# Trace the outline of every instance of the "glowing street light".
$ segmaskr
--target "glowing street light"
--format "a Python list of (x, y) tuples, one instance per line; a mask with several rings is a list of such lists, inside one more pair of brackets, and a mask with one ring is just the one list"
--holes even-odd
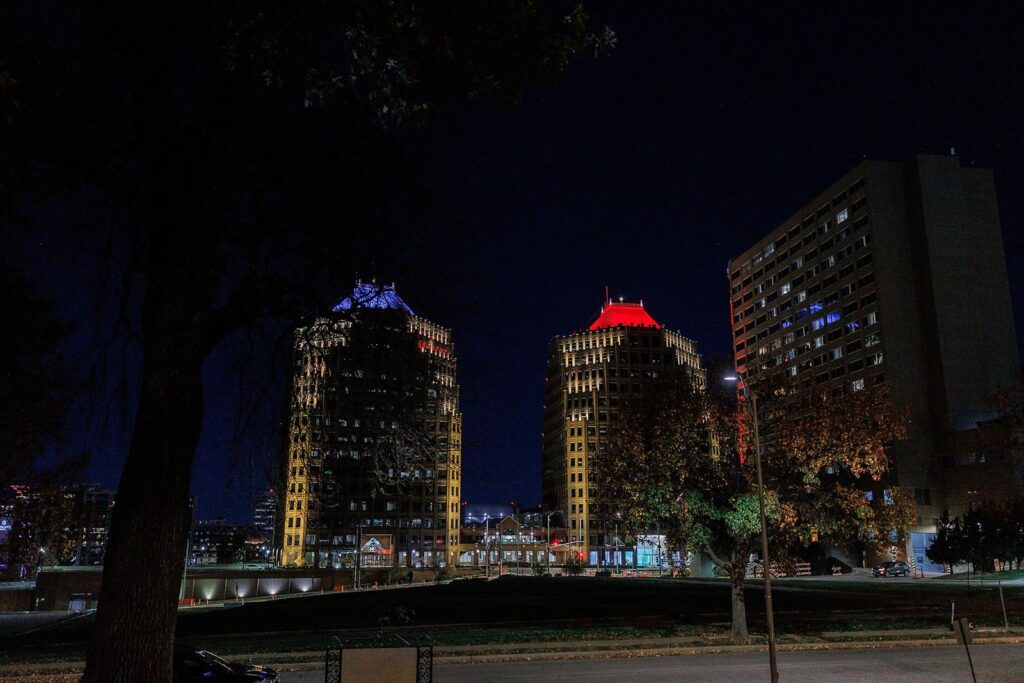
[(737, 382), (751, 402), (751, 409), (759, 503), (759, 511), (761, 530), (763, 574), (764, 580), (766, 613), (768, 632), (768, 644), (770, 667), (770, 674), (772, 683), (777, 683), (779, 679), (778, 671), (771, 589), (770, 568), (768, 549), (767, 530), (764, 489), (763, 481), (756, 394), (749, 389), (747, 380), (738, 372), (724, 377), (725, 382)]

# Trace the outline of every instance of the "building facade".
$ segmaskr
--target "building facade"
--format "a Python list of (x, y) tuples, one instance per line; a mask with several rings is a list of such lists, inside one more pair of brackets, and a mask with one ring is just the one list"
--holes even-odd
[(589, 565), (607, 567), (641, 563), (649, 554), (642, 545), (655, 543), (653, 537), (639, 539), (635, 547), (626, 545), (618, 530), (613, 501), (605, 500), (590, 480), (592, 456), (608, 446), (610, 434), (626, 401), (639, 396), (664, 367), (678, 365), (691, 368), (702, 387), (705, 380), (695, 342), (663, 327), (645, 310), (642, 303), (614, 302), (607, 298), (600, 313), (587, 328), (553, 339), (550, 345), (546, 380), (542, 448), (543, 505), (546, 510), (563, 512), (568, 545)]
[(22, 578), (32, 574), (35, 569), (45, 566), (90, 566), (103, 564), (115, 497), (115, 493), (96, 484), (76, 483), (48, 489), (35, 489), (26, 485), (12, 485), (0, 492), (0, 576)]
[(279, 514), (283, 566), (381, 566), (435, 566), (454, 562), (459, 542), (461, 471), (461, 419), (452, 331), (414, 314), (392, 287), (359, 282), (353, 292), (324, 316), (296, 331), (288, 446), (284, 461), (285, 507)]
[(957, 451), (964, 435), (995, 417), (987, 401), (996, 390), (1010, 383), (1019, 362), (993, 176), (990, 170), (962, 167), (957, 157), (919, 156), (902, 163), (865, 161), (843, 176), (742, 254), (729, 261), (730, 306), (736, 367), (755, 388), (759, 377), (781, 374), (795, 384), (827, 384), (835, 394), (886, 383), (895, 403), (910, 407), (910, 435), (893, 448), (897, 484), (916, 499), (921, 523), (913, 537), (913, 554), (921, 563), (935, 519), (945, 507), (961, 508), (984, 498), (998, 479), (1019, 489), (1021, 472), (1009, 454), (980, 463)]
[(222, 517), (209, 520), (198, 520), (193, 527), (189, 548), (189, 565), (232, 564), (258, 560), (256, 539), (257, 531), (251, 525), (230, 522)]
[(112, 518), (113, 510), (116, 500), (116, 493), (95, 484), (84, 484), (77, 487), (77, 494), (81, 499), (81, 543), (76, 565), (103, 565)]

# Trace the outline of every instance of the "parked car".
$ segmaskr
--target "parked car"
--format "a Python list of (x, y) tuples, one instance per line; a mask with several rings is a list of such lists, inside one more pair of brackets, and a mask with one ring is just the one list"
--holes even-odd
[(249, 683), (256, 681), (275, 683), (279, 681), (278, 673), (272, 669), (262, 666), (228, 662), (216, 654), (187, 645), (180, 644), (175, 646), (173, 662), (173, 683), (212, 682)]
[(911, 571), (909, 566), (906, 562), (898, 561), (888, 561), (880, 564), (873, 568), (873, 576), (878, 577), (910, 576)]

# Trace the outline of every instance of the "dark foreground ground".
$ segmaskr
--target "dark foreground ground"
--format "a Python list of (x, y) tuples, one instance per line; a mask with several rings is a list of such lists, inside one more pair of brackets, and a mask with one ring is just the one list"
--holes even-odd
[[(437, 667), (434, 678), (441, 683), (456, 683), (476, 681), (619, 681), (639, 680), (649, 683), (687, 681), (687, 683), (768, 680), (768, 657), (763, 653), (735, 653), (676, 657), (649, 657), (630, 659), (583, 660), (450, 665)], [(907, 681), (932, 683), (973, 680), (963, 648), (950, 646), (908, 649), (783, 652), (779, 658), (780, 680), (792, 683)], [(971, 653), (979, 683), (995, 681), (1024, 681), (1024, 647), (1017, 645), (985, 645), (974, 648)], [(283, 679), (285, 683), (301, 683), (324, 680), (320, 671), (292, 675)]]
[[(227, 635), (253, 645), (266, 640), (264, 651), (319, 648), (336, 634), (384, 626), (425, 633), (441, 642), (464, 643), (654, 635), (676, 635), (707, 631), (727, 632), (730, 615), (729, 589), (726, 583), (704, 580), (507, 577), (496, 580), (463, 580), (444, 585), (324, 595), (181, 611), (178, 622), (178, 638), (197, 643), (226, 642)], [(957, 616), (967, 616), (976, 624), (1002, 625), (1002, 612), (995, 587), (967, 588), (930, 581), (895, 579), (859, 582), (793, 580), (774, 587), (777, 630), (783, 635), (865, 629), (940, 627), (948, 623), (951, 601), (956, 600)], [(33, 651), (82, 651), (92, 629), (91, 615), (0, 637), (0, 663)], [(752, 582), (745, 595), (751, 633), (764, 633), (763, 587)], [(1024, 623), (1024, 589), (1003, 588), (1011, 626)]]

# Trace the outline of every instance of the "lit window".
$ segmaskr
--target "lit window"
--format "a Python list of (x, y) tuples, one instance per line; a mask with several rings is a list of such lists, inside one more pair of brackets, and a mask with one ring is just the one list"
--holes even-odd
[(826, 323), (829, 324), (839, 321), (841, 315), (839, 311), (834, 311), (826, 315)]
[(864, 378), (851, 381), (852, 390), (855, 391), (863, 390), (865, 386)]
[(791, 290), (791, 283), (786, 283), (782, 285), (781, 284), (780, 293), (781, 294), (783, 295), (788, 294)]
[(844, 209), (836, 215), (836, 224), (840, 224), (848, 219), (848, 209)]
[(824, 346), (825, 340), (824, 336), (818, 336), (813, 341), (814, 348), (819, 348)]

